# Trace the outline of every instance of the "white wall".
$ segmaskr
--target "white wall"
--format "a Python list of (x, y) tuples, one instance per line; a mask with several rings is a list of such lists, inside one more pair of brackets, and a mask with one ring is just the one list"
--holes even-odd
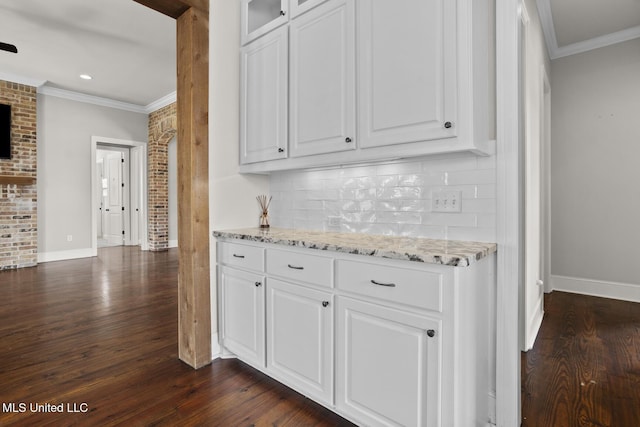
[[(622, 43), (555, 60), (551, 63), (552, 105), (552, 168), (551, 173), (552, 203), (551, 207), (552, 251), (551, 269), (554, 287), (593, 294), (601, 294), (607, 289), (616, 296), (618, 290), (624, 290), (622, 297), (640, 299), (640, 264), (633, 259), (640, 236), (640, 176), (638, 172), (640, 168), (640, 38)], [(632, 285), (620, 288), (618, 284)]]
[[(270, 189), (273, 199), (270, 210), (271, 224), (278, 227), (326, 230), (333, 230), (328, 223), (328, 216), (339, 217), (342, 224), (337, 231), (461, 240), (496, 242), (496, 156), (481, 157), (470, 154), (436, 156), (394, 163), (382, 163), (373, 165), (313, 171), (283, 172), (271, 174)], [(462, 195), (461, 213), (433, 213), (431, 207), (432, 192), (439, 190), (460, 190)]]
[(168, 233), (169, 247), (177, 247), (178, 241), (178, 227), (177, 194), (177, 176), (178, 172), (177, 161), (177, 140), (175, 136), (168, 144)]
[[(38, 197), (38, 255), (60, 252), (69, 253), (92, 249), (91, 218), (93, 208), (91, 204), (91, 136), (98, 136), (129, 140), (146, 141), (148, 137), (147, 115), (88, 104), (46, 95), (38, 94), (37, 101), (37, 130), (38, 134), (37, 151), (38, 170), (37, 175)], [(66, 235), (73, 235), (73, 241), (67, 242)]]
[[(255, 196), (269, 193), (268, 180), (265, 176), (243, 175), (238, 174), (239, 144), (239, 112), (240, 2), (225, 0), (210, 0), (210, 58), (209, 83), (210, 87), (209, 100), (209, 140), (210, 230), (225, 229), (258, 225), (258, 207)], [(215, 266), (215, 239), (210, 235), (211, 251), (211, 292), (213, 347), (214, 356), (217, 350), (217, 280)]]

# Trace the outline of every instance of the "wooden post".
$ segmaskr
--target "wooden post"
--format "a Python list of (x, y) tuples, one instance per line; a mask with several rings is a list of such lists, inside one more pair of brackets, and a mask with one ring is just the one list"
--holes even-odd
[(177, 104), (178, 130), (177, 134), (178, 162), (178, 225), (179, 267), (178, 290), (178, 334), (179, 358), (196, 369), (209, 364), (211, 360), (211, 318), (210, 295), (209, 234), (208, 149), (208, 80), (209, 40), (208, 0), (134, 0), (177, 20)]

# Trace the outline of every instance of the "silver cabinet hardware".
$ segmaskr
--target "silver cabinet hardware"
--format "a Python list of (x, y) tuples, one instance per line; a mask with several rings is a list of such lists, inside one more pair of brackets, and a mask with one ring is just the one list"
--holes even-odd
[(371, 280), (371, 284), (372, 283), (379, 286), (392, 287), (396, 287), (396, 284), (394, 283), (386, 283), (378, 282), (374, 280)]
[(244, 257), (246, 256), (242, 255), (233, 254), (233, 257), (238, 258), (246, 258)]
[(305, 269), (303, 268), (305, 267), (299, 266), (294, 266), (290, 264), (288, 264), (288, 267), (292, 269), (301, 270)]

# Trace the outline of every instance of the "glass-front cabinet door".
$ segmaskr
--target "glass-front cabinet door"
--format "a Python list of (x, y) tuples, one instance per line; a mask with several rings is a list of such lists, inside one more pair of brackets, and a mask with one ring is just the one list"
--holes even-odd
[(284, 24), (288, 21), (288, 0), (241, 0), (241, 19), (242, 43), (243, 45), (259, 37)]
[(298, 16), (303, 13), (328, 0), (291, 0), (291, 16), (294, 17)]

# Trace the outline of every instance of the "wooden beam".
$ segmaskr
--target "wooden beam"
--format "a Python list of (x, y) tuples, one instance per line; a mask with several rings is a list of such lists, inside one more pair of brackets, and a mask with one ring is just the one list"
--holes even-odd
[(211, 318), (210, 295), (208, 167), (208, 99), (209, 25), (208, 14), (196, 8), (190, 8), (177, 19), (177, 100), (178, 132), (177, 136), (178, 160), (178, 204), (179, 272), (178, 294), (179, 310), (179, 358), (196, 369), (211, 363)]
[(4, 184), (13, 185), (22, 185), (26, 186), (35, 184), (36, 178), (32, 177), (16, 176), (4, 175), (0, 175), (0, 185), (6, 185)]
[(134, 0), (134, 1), (175, 19), (179, 18), (185, 12), (192, 7), (208, 14), (209, 8), (209, 0)]

